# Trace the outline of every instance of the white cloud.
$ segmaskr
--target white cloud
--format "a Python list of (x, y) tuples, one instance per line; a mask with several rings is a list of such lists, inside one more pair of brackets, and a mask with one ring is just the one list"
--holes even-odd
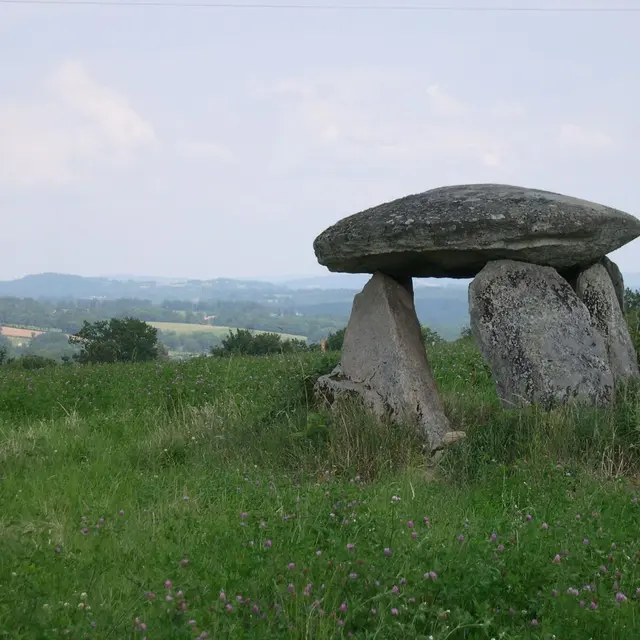
[(317, 166), (357, 166), (359, 170), (388, 168), (397, 173), (404, 171), (415, 173), (416, 168), (468, 173), (472, 178), (519, 179), (522, 173), (542, 169), (562, 148), (574, 154), (613, 150), (617, 145), (612, 136), (601, 130), (554, 121), (553, 114), (529, 109), (515, 96), (492, 95), (488, 101), (466, 104), (437, 82), (424, 82), (419, 73), (406, 74), (345, 70), (339, 74), (286, 78), (260, 90), (259, 96), (277, 107), (278, 123), (273, 133), (272, 165), (281, 169), (307, 163)]
[(520, 120), (527, 116), (527, 109), (520, 103), (515, 101), (499, 100), (491, 107), (490, 112), (493, 117), (500, 120)]
[(437, 84), (428, 85), (426, 92), (429, 99), (432, 110), (438, 115), (455, 117), (463, 115), (468, 110), (465, 104), (446, 92)]
[(262, 94), (269, 93), (277, 95), (285, 95), (296, 96), (302, 98), (313, 98), (315, 95), (315, 88), (311, 85), (302, 81), (299, 81), (291, 79), (285, 79), (276, 83), (270, 92), (268, 88), (261, 91)]
[(563, 124), (560, 129), (560, 142), (565, 145), (585, 151), (602, 151), (612, 149), (615, 145), (614, 139), (606, 133), (597, 129), (590, 129), (574, 124)]
[[(332, 154), (338, 160), (349, 160), (365, 164), (371, 161), (413, 163), (449, 158), (466, 159), (480, 167), (494, 168), (502, 165), (509, 151), (509, 142), (500, 131), (483, 126), (482, 119), (488, 114), (475, 112), (435, 84), (430, 85), (425, 93), (415, 78), (397, 78), (394, 74), (365, 76), (365, 81), (350, 72), (332, 79), (283, 79), (269, 89), (261, 88), (259, 96), (276, 102), (281, 118), (275, 146), (299, 157), (308, 157), (312, 153)], [(404, 95), (402, 103), (389, 97)], [(293, 152), (294, 146), (305, 151)]]
[(233, 163), (235, 159), (234, 155), (228, 147), (211, 142), (195, 140), (184, 140), (178, 143), (178, 149), (185, 157), (196, 160), (221, 164), (229, 164)]
[(70, 61), (61, 65), (48, 77), (47, 84), (63, 103), (67, 104), (69, 108), (78, 112), (94, 122), (109, 143), (115, 148), (128, 148), (154, 141), (155, 134), (152, 126), (140, 117), (129, 104), (126, 98), (110, 88), (100, 85), (91, 78), (82, 64)]
[(491, 167), (497, 167), (501, 165), (501, 158), (499, 153), (495, 152), (486, 152), (482, 157), (482, 162), (484, 166)]
[(132, 165), (139, 151), (147, 149), (157, 141), (153, 126), (142, 117), (129, 103), (125, 96), (113, 89), (99, 84), (80, 62), (69, 61), (59, 66), (46, 78), (33, 97), (0, 102), (0, 182), (17, 187), (48, 186), (61, 186), (89, 178), (95, 170), (122, 170)]

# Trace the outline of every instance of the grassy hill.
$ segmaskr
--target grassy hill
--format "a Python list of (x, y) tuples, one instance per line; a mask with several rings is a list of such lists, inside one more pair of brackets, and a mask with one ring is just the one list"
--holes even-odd
[(419, 440), (411, 431), (374, 422), (357, 405), (345, 404), (332, 414), (314, 405), (310, 392), (315, 377), (333, 367), (338, 354), (309, 354), (263, 358), (208, 358), (141, 365), (61, 366), (35, 371), (0, 368), (0, 636), (17, 640), (39, 638), (337, 638), (538, 639), (637, 638), (640, 632), (639, 504), (637, 499), (639, 390), (626, 389), (613, 409), (560, 409), (548, 415), (536, 410), (507, 411), (500, 408), (490, 376), (472, 342), (462, 341), (431, 347), (428, 354), (452, 424), (468, 432), (468, 440), (453, 448), (436, 467), (424, 460)]

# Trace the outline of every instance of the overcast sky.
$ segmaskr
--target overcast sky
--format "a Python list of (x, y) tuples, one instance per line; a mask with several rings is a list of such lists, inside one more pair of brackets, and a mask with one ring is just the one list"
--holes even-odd
[[(206, 278), (322, 274), (311, 247), (316, 235), (343, 216), (407, 194), (454, 183), (499, 182), (547, 189), (592, 200), (640, 215), (640, 119), (637, 112), (640, 101), (640, 13), (585, 13), (352, 11), (15, 5), (0, 4), (0, 280), (48, 270), (86, 275), (127, 274)], [(612, 255), (624, 272), (640, 272), (640, 239)], [(538, 7), (604, 7), (614, 0), (529, 0)], [(442, 0), (439, 4), (523, 6), (523, 0)], [(616, 7), (639, 7), (638, 0), (617, 0)], [(334, 4), (358, 4), (358, 0), (330, 0)]]

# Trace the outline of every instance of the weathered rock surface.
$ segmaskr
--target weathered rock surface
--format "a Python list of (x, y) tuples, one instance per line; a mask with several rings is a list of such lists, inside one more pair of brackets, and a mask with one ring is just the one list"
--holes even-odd
[(332, 374), (319, 378), (315, 391), (331, 402), (342, 393), (358, 394), (367, 406), (379, 416), (388, 416), (395, 422), (416, 424), (423, 430), (428, 446), (433, 451), (463, 436), (451, 431), (447, 417), (427, 360), (412, 296), (407, 288), (389, 276), (377, 272), (365, 286), (363, 291), (355, 296), (351, 316), (345, 333), (341, 363)]
[(575, 401), (598, 405), (612, 401), (614, 382), (603, 337), (592, 327), (590, 314), (566, 280), (554, 268), (507, 260), (489, 262), (469, 285), (471, 328), (485, 359), (491, 368), (501, 402), (508, 407), (538, 404), (546, 408)]
[(466, 278), (475, 276), (490, 260), (509, 259), (554, 267), (560, 270), (589, 266), (606, 254), (640, 236), (640, 220), (632, 215), (595, 203), (550, 192), (508, 185), (476, 184), (443, 187), (397, 199), (342, 219), (319, 235), (313, 244), (318, 261), (332, 271), (355, 273), (372, 273), (379, 271), (396, 276)]
[(389, 413), (388, 407), (378, 393), (365, 383), (352, 381), (345, 376), (339, 364), (330, 374), (319, 377), (315, 386), (315, 392), (319, 396), (329, 405), (333, 404), (338, 398), (345, 395), (360, 398), (367, 407), (377, 416), (381, 418), (385, 416)]
[[(619, 306), (624, 312), (624, 282), (622, 274), (617, 265), (606, 256), (603, 256), (596, 264), (602, 265), (607, 271), (612, 281)], [(580, 267), (576, 267), (566, 270), (561, 270), (560, 275), (567, 280), (575, 292), (576, 291), (578, 278), (582, 273), (592, 265), (587, 265)]]
[(584, 303), (590, 314), (592, 325), (602, 337), (608, 354), (609, 364), (615, 382), (638, 376), (639, 372), (636, 352), (629, 332), (627, 323), (618, 300), (614, 284), (606, 267), (599, 262), (584, 271), (577, 277), (576, 291), (578, 298)]
[(601, 260), (601, 264), (605, 267), (611, 279), (618, 302), (623, 313), (625, 309), (624, 298), (624, 280), (621, 272), (617, 264), (611, 260), (605, 255)]

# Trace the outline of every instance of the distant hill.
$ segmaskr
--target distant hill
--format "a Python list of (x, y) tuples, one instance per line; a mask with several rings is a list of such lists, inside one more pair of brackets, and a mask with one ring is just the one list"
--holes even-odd
[[(304, 278), (295, 278), (277, 282), (254, 279), (250, 280), (222, 278), (208, 280), (157, 278), (151, 276), (93, 277), (54, 273), (41, 273), (7, 281), (0, 281), (0, 296), (29, 297), (40, 299), (78, 299), (95, 298), (116, 299), (125, 297), (146, 299), (157, 301), (176, 299), (200, 299), (215, 298), (234, 300), (253, 300), (256, 293), (263, 295), (275, 294), (286, 295), (302, 290), (345, 291), (360, 291), (370, 277), (366, 274), (334, 274)], [(469, 280), (435, 279), (414, 279), (415, 289), (428, 287), (441, 288), (466, 288)]]
[(265, 292), (276, 292), (282, 288), (267, 282), (226, 279), (204, 280), (133, 279), (123, 280), (101, 277), (86, 277), (75, 275), (52, 273), (42, 273), (8, 281), (0, 281), (0, 296), (29, 297), (40, 299), (76, 299), (99, 298), (111, 299), (128, 298), (140, 298), (159, 302), (168, 299), (186, 299), (209, 298), (221, 295), (226, 299), (251, 299), (242, 293), (247, 290)]

